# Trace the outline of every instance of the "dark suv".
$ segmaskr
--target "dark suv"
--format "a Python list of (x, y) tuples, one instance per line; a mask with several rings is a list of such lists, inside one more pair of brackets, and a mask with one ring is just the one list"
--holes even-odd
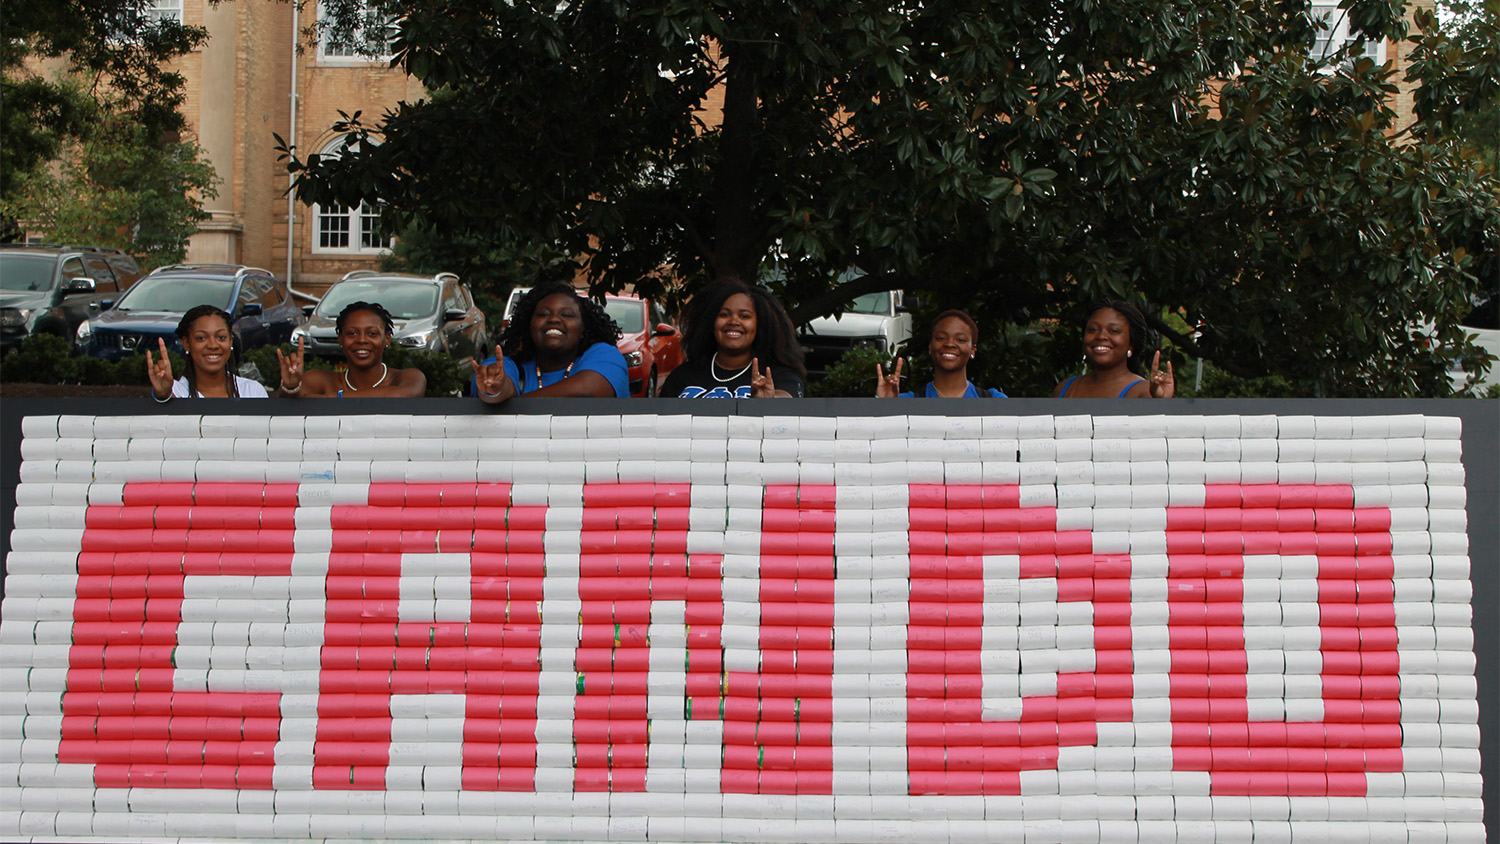
[(181, 264), (158, 268), (138, 282), (112, 306), (81, 324), (75, 334), (77, 351), (90, 356), (114, 360), (157, 345), (158, 338), (182, 352), (174, 332), (183, 315), (195, 306), (207, 304), (222, 308), (233, 316), (232, 330), (242, 350), (286, 342), (305, 320), (288, 287), (265, 270), (237, 265), (211, 264)]
[(51, 334), (72, 341), (80, 324), (105, 309), (143, 275), (136, 261), (121, 250), (102, 247), (6, 244), (0, 246), (0, 348), (10, 349), (34, 334)]

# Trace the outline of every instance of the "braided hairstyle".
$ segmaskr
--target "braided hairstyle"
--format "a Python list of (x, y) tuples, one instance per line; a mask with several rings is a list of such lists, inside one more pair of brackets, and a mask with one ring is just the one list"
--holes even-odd
[[(193, 307), (186, 312), (176, 327), (175, 333), (183, 349), (187, 349), (187, 337), (191, 332), (195, 323), (203, 317), (212, 316), (220, 318), (231, 333), (231, 351), (224, 372), (227, 394), (231, 397), (239, 397), (235, 374), (239, 369), (240, 351), (238, 338), (234, 336), (232, 329), (233, 320), (230, 314), (217, 306), (205, 304)], [(197, 397), (196, 367), (190, 359), (185, 373), (189, 397)]]
[(1105, 309), (1112, 309), (1124, 316), (1130, 328), (1130, 348), (1132, 353), (1127, 359), (1127, 368), (1141, 377), (1145, 377), (1145, 358), (1153, 336), (1142, 311), (1134, 305), (1121, 300), (1101, 300), (1088, 305), (1079, 326), (1085, 326), (1090, 318), (1099, 311)]
[(361, 311), (368, 311), (374, 314), (381, 320), (388, 335), (393, 334), (394, 330), (393, 318), (386, 308), (377, 303), (357, 301), (349, 304), (342, 309), (336, 318), (336, 332), (341, 335), (348, 320), (354, 313)]
[(547, 282), (530, 290), (519, 299), (508, 323), (499, 338), (503, 354), (519, 363), (535, 359), (535, 347), (531, 334), (531, 321), (537, 306), (543, 300), (553, 295), (564, 294), (572, 297), (577, 301), (583, 326), (581, 341), (576, 354), (580, 355), (595, 343), (603, 342), (615, 346), (621, 337), (621, 330), (597, 301), (580, 295), (572, 286), (562, 282)]
[(791, 321), (782, 305), (766, 290), (736, 282), (724, 282), (715, 284), (695, 295), (684, 336), (684, 353), (693, 366), (709, 367), (718, 347), (713, 325), (725, 302), (734, 295), (743, 294), (751, 299), (756, 315), (756, 332), (751, 351), (764, 367), (773, 364), (793, 370), (805, 379), (806, 371), (803, 352)]

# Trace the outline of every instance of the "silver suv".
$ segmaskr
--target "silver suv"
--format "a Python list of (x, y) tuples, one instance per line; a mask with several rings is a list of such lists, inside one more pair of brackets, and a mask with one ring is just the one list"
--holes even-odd
[(336, 334), (336, 319), (340, 311), (351, 302), (364, 301), (380, 304), (390, 312), (394, 323), (394, 342), (404, 348), (434, 351), (447, 354), (465, 368), (478, 352), (481, 360), (486, 356), (489, 343), (484, 315), (475, 304), (468, 288), (454, 273), (441, 273), (431, 276), (356, 270), (347, 274), (327, 290), (317, 305), (303, 307), (309, 322), (294, 331), (291, 340), (294, 345), (301, 338), (307, 353), (341, 359), (342, 353)]

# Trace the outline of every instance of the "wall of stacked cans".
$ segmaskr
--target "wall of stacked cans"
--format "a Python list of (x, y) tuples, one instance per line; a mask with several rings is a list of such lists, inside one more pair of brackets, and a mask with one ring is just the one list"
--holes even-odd
[(0, 839), (355, 839), (874, 842), (1482, 842), (1484, 833), (1465, 471), (1459, 418), (1425, 415), (1018, 415), (1014, 416), (286, 415), (26, 416), (0, 633)]

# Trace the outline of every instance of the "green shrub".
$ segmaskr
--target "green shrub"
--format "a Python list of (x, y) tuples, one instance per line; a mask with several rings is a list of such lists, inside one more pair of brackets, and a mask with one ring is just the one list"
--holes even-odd
[(856, 348), (847, 352), (827, 370), (827, 374), (821, 379), (810, 381), (806, 386), (805, 395), (809, 397), (871, 397), (875, 396), (876, 364), (886, 367), (888, 372), (893, 360), (879, 348)]
[[(36, 335), (26, 339), (0, 362), (0, 380), (15, 383), (23, 382), (53, 384), (109, 385), (148, 384), (144, 351), (112, 362), (90, 357), (73, 355), (71, 344), (62, 338), (52, 335)], [(174, 373), (180, 375), (185, 369), (185, 360), (169, 349), (168, 355), (173, 365)]]

